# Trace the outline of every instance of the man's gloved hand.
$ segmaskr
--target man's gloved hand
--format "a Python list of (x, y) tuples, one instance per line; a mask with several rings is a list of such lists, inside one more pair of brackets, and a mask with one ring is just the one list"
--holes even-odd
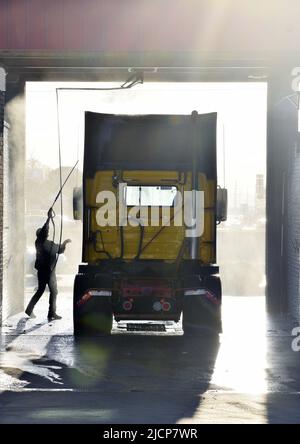
[(72, 242), (71, 239), (66, 239), (64, 242), (64, 244), (67, 244)]
[(48, 210), (47, 216), (49, 217), (47, 218), (52, 218), (50, 219), (54, 218), (55, 215), (53, 210), (52, 207)]

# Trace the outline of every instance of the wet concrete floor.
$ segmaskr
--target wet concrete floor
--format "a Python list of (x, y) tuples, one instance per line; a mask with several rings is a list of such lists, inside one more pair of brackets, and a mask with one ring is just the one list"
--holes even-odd
[(0, 346), (0, 423), (147, 423), (300, 423), (300, 352), (291, 350), (293, 322), (287, 318), (268, 318), (265, 313), (264, 297), (224, 297), (223, 310), (223, 334), (219, 336), (203, 335), (185, 338), (182, 334), (180, 327), (168, 327), (168, 333), (130, 333), (115, 328), (112, 337), (100, 338), (91, 337), (80, 341), (75, 340), (72, 333), (72, 289), (66, 290), (59, 295), (58, 312), (63, 315), (63, 320), (47, 323), (47, 294), (42, 298), (36, 308), (37, 319), (30, 320), (22, 313), (8, 319), (3, 325)]

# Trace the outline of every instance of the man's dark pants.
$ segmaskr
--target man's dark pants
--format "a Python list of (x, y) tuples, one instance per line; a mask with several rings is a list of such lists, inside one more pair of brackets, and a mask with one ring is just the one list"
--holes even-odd
[(31, 299), (26, 309), (26, 313), (30, 315), (32, 312), (35, 305), (43, 294), (47, 284), (50, 291), (49, 304), (49, 308), (48, 317), (56, 313), (56, 300), (58, 292), (57, 289), (57, 283), (55, 270), (51, 272), (40, 271), (39, 270), (37, 274), (38, 278), (38, 288), (36, 292)]

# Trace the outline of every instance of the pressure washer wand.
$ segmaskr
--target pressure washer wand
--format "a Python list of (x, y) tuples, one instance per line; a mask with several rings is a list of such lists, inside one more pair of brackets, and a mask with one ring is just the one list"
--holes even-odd
[(56, 197), (55, 198), (53, 203), (51, 207), (50, 208), (51, 210), (52, 208), (58, 199), (63, 189), (69, 178), (73, 172), (77, 165), (79, 161), (78, 159), (77, 161), (68, 175), (61, 187)]

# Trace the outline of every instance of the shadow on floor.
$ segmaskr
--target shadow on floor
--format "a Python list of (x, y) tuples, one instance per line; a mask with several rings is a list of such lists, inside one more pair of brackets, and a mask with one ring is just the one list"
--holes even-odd
[(219, 346), (219, 338), (211, 336), (188, 338), (181, 336), (168, 337), (160, 336), (138, 336), (125, 334), (112, 336), (107, 338), (89, 338), (79, 341), (74, 341), (73, 337), (52, 336), (48, 342), (46, 353), (38, 359), (31, 359), (28, 372), (24, 369), (19, 378), (28, 382), (26, 389), (32, 390), (19, 393), (6, 391), (0, 395), (0, 423), (18, 423), (21, 419), (25, 423), (174, 423), (185, 417), (190, 417), (199, 406), (209, 386)]

